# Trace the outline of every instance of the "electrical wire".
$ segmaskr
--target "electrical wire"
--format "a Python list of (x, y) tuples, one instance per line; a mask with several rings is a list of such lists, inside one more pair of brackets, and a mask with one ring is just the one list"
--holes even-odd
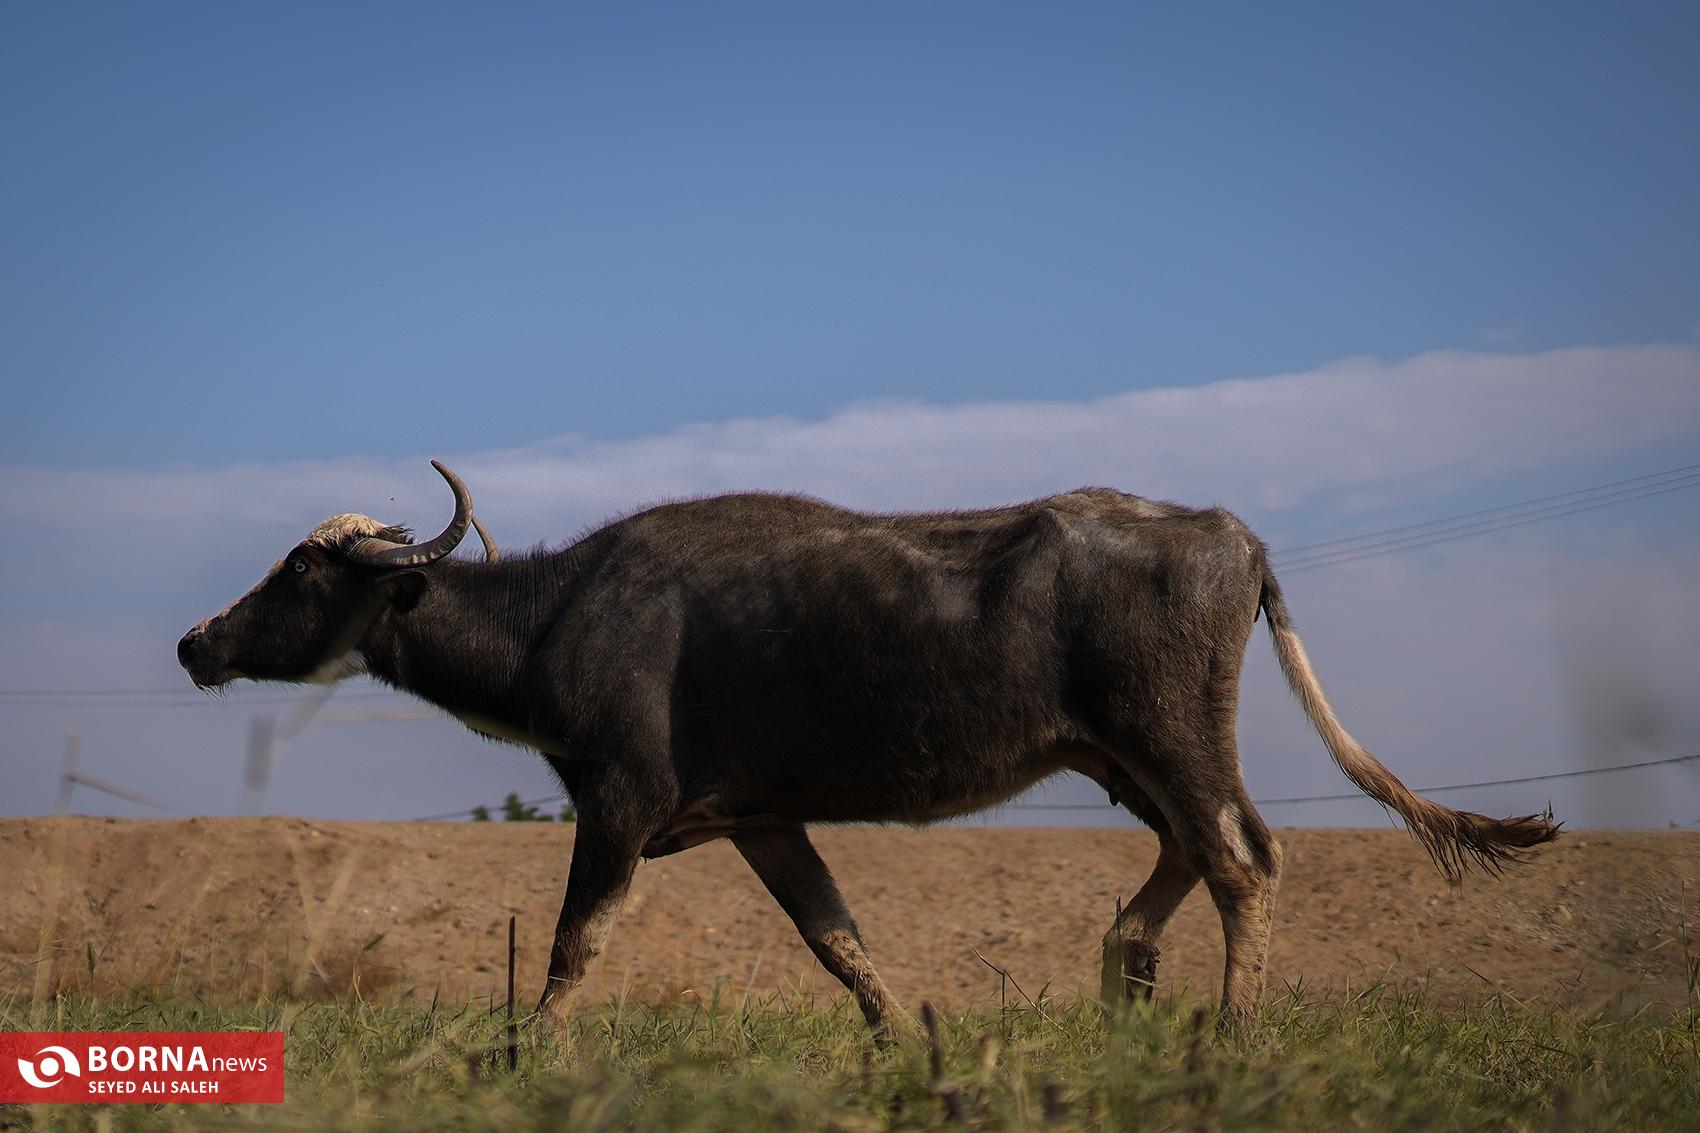
[(1680, 480), (1645, 486), (1619, 498), (1598, 497), (1523, 513), (1519, 513), (1400, 538), (1275, 562), (1274, 566), (1283, 573), (1333, 566), (1386, 554), (1396, 553), (1580, 514), (1600, 508), (1632, 502), (1700, 486), (1700, 475)]
[[(1616, 765), (1502, 779), (1416, 788), (1416, 793), (1424, 795), (1463, 790), (1559, 780), (1700, 761), (1700, 752), (1683, 755)], [(1013, 803), (987, 809), (1038, 811), (1101, 811), (1112, 806), (1108, 801), (1101, 803)], [(1338, 794), (1254, 799), (1253, 803), (1259, 806), (1356, 800), (1368, 798), (1360, 792)], [(477, 807), (408, 819), (417, 822), (444, 820), (470, 816)], [(563, 792), (522, 802), (522, 808), (565, 801), (570, 797)], [(503, 808), (499, 806), (482, 808), (493, 813)]]
[(1274, 558), (1288, 558), (1304, 555), (1322, 548), (1453, 523), (1501, 512), (1510, 511), (1572, 497), (1587, 496), (1628, 485), (1654, 486), (1651, 482), (1700, 472), (1700, 463), (1568, 491), (1426, 521), (1366, 532), (1283, 549), (1272, 553)]

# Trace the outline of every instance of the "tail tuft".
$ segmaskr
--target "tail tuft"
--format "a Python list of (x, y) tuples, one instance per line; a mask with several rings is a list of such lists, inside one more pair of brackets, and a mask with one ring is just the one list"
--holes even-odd
[(1496, 819), (1476, 813), (1453, 810), (1411, 795), (1429, 811), (1409, 826), (1442, 873), (1456, 881), (1473, 866), (1491, 874), (1498, 874), (1505, 864), (1526, 861), (1533, 847), (1553, 841), (1561, 831), (1562, 824), (1554, 822), (1550, 808), (1542, 814)]

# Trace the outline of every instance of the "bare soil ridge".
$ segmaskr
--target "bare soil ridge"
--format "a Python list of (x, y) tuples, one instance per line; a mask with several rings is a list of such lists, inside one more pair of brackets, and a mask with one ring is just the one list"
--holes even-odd
[[(0, 995), (27, 997), (58, 989), (220, 995), (345, 993), (355, 981), (370, 996), (497, 996), (503, 986), (507, 916), (518, 914), (520, 996), (535, 1001), (571, 852), (572, 828), (541, 824), (333, 823), (284, 818), (143, 821), (67, 818), (0, 821)], [(1700, 920), (1700, 831), (1577, 831), (1497, 878), (1472, 877), (1455, 890), (1436, 874), (1420, 847), (1400, 830), (1278, 830), (1286, 854), (1270, 968), (1272, 995), (1289, 983), (1320, 992), (1422, 981), (1439, 1001), (1474, 1000), (1501, 990), (1530, 1004), (1682, 1005), (1699, 943), (1683, 939)], [(1149, 832), (1127, 829), (867, 828), (819, 829), (815, 835), (893, 992), (913, 1008), (922, 997), (960, 1008), (998, 1000), (1001, 979), (976, 953), (1007, 971), (1027, 994), (1096, 994), (1100, 936), (1152, 866), (1157, 845)], [(589, 980), (588, 995), (667, 1000), (695, 996), (838, 995), (783, 915), (728, 844), (716, 843), (640, 866), (633, 894)], [(1160, 983), (1214, 997), (1223, 961), (1219, 921), (1201, 886), (1179, 911), (1165, 938)]]

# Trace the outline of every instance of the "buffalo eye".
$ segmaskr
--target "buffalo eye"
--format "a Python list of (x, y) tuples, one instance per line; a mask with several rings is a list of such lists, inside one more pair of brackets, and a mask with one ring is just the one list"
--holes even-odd
[(302, 560), (297, 559), (293, 564), (293, 568), (296, 573), (304, 573), (307, 569), (306, 563)]

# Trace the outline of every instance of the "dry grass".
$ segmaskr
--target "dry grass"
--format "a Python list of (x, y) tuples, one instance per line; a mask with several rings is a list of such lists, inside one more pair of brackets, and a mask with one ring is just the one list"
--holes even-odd
[(893, 1049), (876, 1051), (853, 1008), (743, 998), (725, 985), (694, 1006), (645, 1007), (617, 999), (582, 1013), (566, 1041), (527, 1036), (515, 1075), (504, 1067), (502, 1017), (487, 1002), (380, 1007), (358, 997), (315, 1004), (259, 999), (241, 1005), (59, 998), (50, 1003), (0, 1005), (4, 1028), (204, 1030), (260, 1028), (287, 1032), (288, 1103), (280, 1107), (137, 1106), (0, 1108), (0, 1128), (199, 1129), (212, 1126), (342, 1130), (433, 1129), (776, 1129), (861, 1131), (941, 1128), (1009, 1130), (1374, 1128), (1378, 1130), (1691, 1128), (1700, 1106), (1700, 1001), (1677, 1014), (1531, 1010), (1502, 995), (1469, 1008), (1435, 1007), (1418, 994), (1385, 988), (1315, 1000), (1298, 993), (1271, 1005), (1242, 1033), (1218, 1036), (1205, 1009), (1181, 1002), (1137, 1010), (1107, 1027), (1094, 1005), (1071, 1000), (933, 1017), (934, 1046), (919, 1031)]

